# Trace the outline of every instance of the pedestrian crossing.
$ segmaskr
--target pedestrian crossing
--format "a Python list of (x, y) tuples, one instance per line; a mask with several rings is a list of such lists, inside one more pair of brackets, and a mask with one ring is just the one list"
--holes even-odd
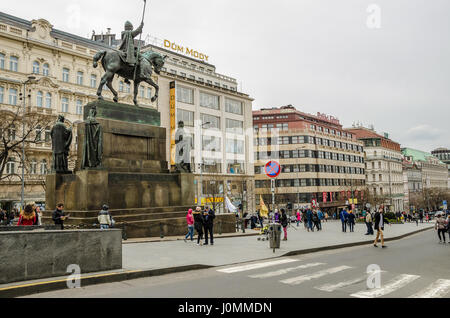
[[(369, 288), (368, 283), (369, 274), (366, 274), (366, 268), (357, 268), (343, 264), (333, 264), (333, 266), (320, 262), (312, 262), (292, 266), (292, 263), (302, 261), (296, 259), (286, 258), (273, 261), (267, 261), (218, 269), (218, 272), (226, 274), (233, 274), (242, 273), (250, 279), (257, 279), (262, 280), (275, 279), (277, 284), (287, 285), (293, 288), (308, 282), (314, 283), (319, 282), (314, 288), (316, 290), (329, 293), (336, 292), (348, 292), (350, 297), (359, 298), (376, 298), (390, 296), (395, 297), (396, 292), (407, 293), (412, 289), (411, 295), (406, 296), (410, 298), (439, 298), (450, 297), (450, 279), (438, 279), (430, 284), (429, 279), (411, 273), (397, 274), (391, 274), (385, 270), (370, 271), (370, 277), (383, 274), (383, 279), (377, 287)], [(345, 279), (339, 279), (340, 275), (344, 275)], [(384, 275), (388, 276), (388, 279), (384, 280)], [(426, 288), (416, 286), (428, 286)], [(414, 292), (414, 288), (420, 289)], [(273, 267), (283, 267), (278, 269)]]

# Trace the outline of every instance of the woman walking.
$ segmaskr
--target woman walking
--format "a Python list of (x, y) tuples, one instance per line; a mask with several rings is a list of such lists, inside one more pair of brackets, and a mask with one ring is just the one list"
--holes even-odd
[(203, 233), (204, 222), (204, 218), (200, 207), (197, 207), (195, 212), (193, 212), (194, 220), (194, 225), (195, 229), (197, 232), (197, 246), (202, 245)]
[[(443, 214), (439, 214), (437, 218), (436, 217), (435, 230), (437, 230), (437, 231), (439, 239), (439, 243), (442, 243), (443, 240), (444, 245), (446, 242), (446, 236), (445, 234), (447, 230), (447, 226), (448, 224), (446, 219), (441, 215)], [(441, 239), (441, 235), (442, 233), (442, 237)]]
[(193, 241), (194, 231), (194, 223), (193, 210), (191, 209), (189, 209), (186, 218), (187, 223), (188, 227), (188, 232), (185, 237), (183, 242), (187, 242), (187, 238), (190, 237), (190, 240)]
[(296, 217), (297, 215), (297, 227), (299, 227), (299, 225), (301, 222), (301, 215), (300, 210), (297, 210)]
[(280, 222), (283, 228), (284, 234), (284, 241), (287, 241), (287, 233), (288, 219), (286, 213), (284, 209), (281, 209), (281, 215)]

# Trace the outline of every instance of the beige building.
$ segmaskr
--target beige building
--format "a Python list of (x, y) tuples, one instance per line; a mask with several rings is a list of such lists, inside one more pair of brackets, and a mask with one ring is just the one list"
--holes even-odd
[[(202, 61), (178, 54), (157, 46), (148, 46), (143, 49), (152, 49), (168, 56), (165, 68), (159, 77), (155, 73), (153, 79), (160, 86), (159, 99), (153, 104), (150, 99), (154, 92), (148, 84), (142, 84), (139, 89), (138, 100), (140, 106), (157, 108), (161, 114), (161, 125), (167, 128), (167, 158), (170, 158), (170, 83), (176, 81), (176, 121), (184, 120), (188, 130), (193, 136), (192, 156), (195, 164), (204, 163), (203, 173), (199, 167), (194, 165), (197, 179), (208, 180), (221, 184), (222, 194), (226, 192), (233, 201), (245, 201), (250, 209), (254, 206), (253, 196), (252, 119), (252, 99), (247, 95), (238, 92), (236, 80), (216, 73), (215, 67)], [(101, 67), (93, 69), (92, 58), (97, 51), (112, 48), (106, 44), (56, 30), (48, 21), (43, 19), (28, 21), (0, 12), (0, 109), (19, 110), (23, 105), (19, 95), (24, 88), (23, 84), (31, 74), (37, 78), (26, 89), (31, 91), (26, 101), (27, 110), (34, 110), (55, 117), (62, 113), (74, 131), (73, 154), (75, 150), (76, 126), (82, 121), (83, 105), (97, 99), (96, 92), (103, 73)], [(42, 142), (28, 144), (26, 154), (25, 191), (25, 201), (45, 202), (45, 174), (49, 172), (51, 157), (50, 125), (43, 130)], [(20, 156), (12, 155), (6, 171), (11, 177), (0, 183), (0, 202), (3, 207), (10, 208), (18, 204), (21, 195)], [(120, 102), (132, 104), (132, 88), (116, 77), (113, 84), (119, 93)], [(103, 92), (105, 99), (112, 100), (112, 95), (106, 87)], [(202, 187), (197, 181), (198, 197)], [(201, 130), (204, 137), (199, 139)], [(73, 159), (69, 165), (74, 166)]]
[(357, 140), (354, 134), (345, 130), (336, 118), (321, 114), (313, 115), (301, 112), (291, 105), (279, 108), (263, 109), (253, 112), (254, 126), (255, 176), (255, 191), (257, 201), (261, 195), (268, 206), (272, 204), (271, 183), (270, 179), (265, 173), (265, 164), (271, 160), (277, 161), (281, 166), (281, 171), (275, 182), (275, 206), (287, 206), (290, 202), (293, 208), (306, 208), (312, 205), (314, 199), (324, 212), (333, 213), (340, 207), (350, 205), (352, 198), (357, 206), (360, 202), (362, 191), (365, 187), (364, 160), (363, 144)]
[(404, 201), (404, 179), (402, 161), (402, 155), (399, 143), (395, 142), (388, 138), (387, 134), (383, 135), (377, 134), (374, 130), (363, 127), (354, 127), (348, 130), (356, 135), (356, 138), (364, 143), (366, 163), (366, 185), (368, 189), (373, 195), (381, 198), (385, 198), (384, 205), (388, 207), (394, 212), (401, 212), (405, 210)]

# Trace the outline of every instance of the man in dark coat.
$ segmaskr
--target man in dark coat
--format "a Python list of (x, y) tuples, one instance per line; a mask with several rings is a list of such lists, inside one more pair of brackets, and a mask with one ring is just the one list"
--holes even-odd
[(205, 241), (204, 245), (208, 245), (208, 232), (210, 235), (210, 241), (211, 245), (214, 245), (213, 233), (213, 229), (215, 214), (215, 212), (207, 206), (206, 207), (204, 213), (204, 219)]
[(284, 209), (281, 209), (281, 215), (280, 222), (283, 228), (284, 233), (284, 237), (283, 240), (286, 241), (287, 241), (287, 232), (288, 220), (286, 212)]
[(381, 238), (382, 249), (383, 248), (388, 247), (384, 245), (384, 235), (383, 237), (384, 225), (386, 223), (390, 225), (389, 221), (384, 217), (384, 213), (383, 208), (380, 208), (378, 212), (375, 215), (375, 227), (374, 227), (377, 231), (377, 235), (375, 240), (374, 243), (374, 247), (377, 247), (378, 239)]
[(63, 115), (59, 115), (56, 123), (51, 130), (50, 134), (52, 141), (52, 170), (57, 173), (69, 173), (68, 162), (67, 158), (72, 140), (72, 130), (66, 127), (64, 124), (65, 119)]
[(55, 210), (52, 214), (52, 220), (54, 221), (55, 225), (60, 226), (62, 231), (64, 229), (64, 225), (63, 225), (65, 218), (66, 220), (65, 214), (63, 210), (64, 206), (61, 202), (57, 206), (57, 207)]

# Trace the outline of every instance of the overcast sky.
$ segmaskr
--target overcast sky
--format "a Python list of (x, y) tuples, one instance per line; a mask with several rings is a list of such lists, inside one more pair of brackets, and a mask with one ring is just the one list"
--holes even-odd
[[(236, 78), (243, 91), (255, 99), (252, 108), (275, 107), (291, 104), (302, 111), (315, 114), (321, 112), (336, 116), (346, 128), (359, 120), (366, 126), (373, 124), (378, 133), (388, 132), (393, 140), (401, 143), (402, 147), (411, 147), (429, 151), (441, 146), (450, 147), (450, 60), (450, 0), (274, 0), (148, 0), (144, 33), (194, 48), (210, 56), (210, 62), (216, 66), (217, 72)], [(126, 20), (138, 25), (142, 16), (143, 0), (118, 1), (114, 0), (33, 1), (17, 0), (1, 11), (27, 19), (44, 18), (51, 22), (55, 28), (86, 37), (94, 30), (98, 33), (110, 27), (114, 33), (120, 33)]]

